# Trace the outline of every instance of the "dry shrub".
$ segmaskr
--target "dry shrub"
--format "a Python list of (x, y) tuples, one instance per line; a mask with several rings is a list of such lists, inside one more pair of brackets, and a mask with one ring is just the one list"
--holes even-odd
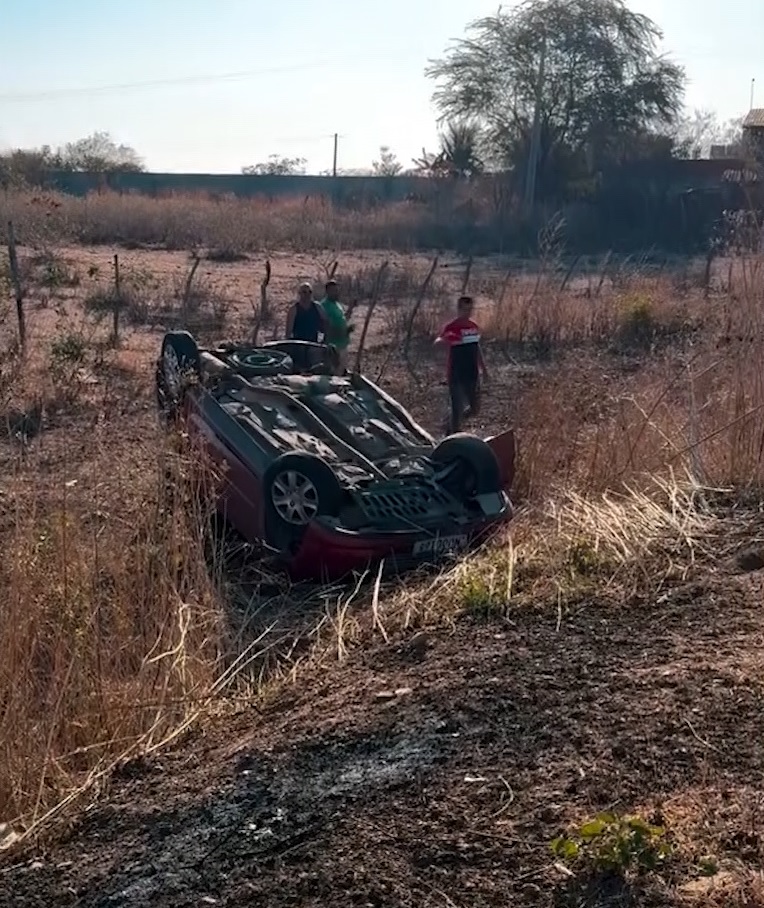
[(194, 332), (202, 339), (210, 338), (217, 339), (227, 326), (230, 302), (225, 293), (209, 278), (196, 276), (189, 286), (187, 276), (175, 274), (171, 282), (163, 284), (151, 273), (140, 270), (127, 270), (122, 277), (118, 296), (113, 282), (99, 282), (84, 299), (85, 311), (94, 315), (97, 320), (109, 317), (119, 306), (121, 321), (131, 326), (164, 327), (168, 329), (183, 328)]
[(102, 274), (94, 265), (91, 270), (95, 283), (85, 297), (83, 303), (85, 311), (99, 318), (113, 313), (115, 306), (120, 306), (120, 318), (135, 326), (150, 323), (152, 310), (164, 290), (154, 274), (144, 269), (122, 267), (120, 275), (120, 288), (118, 297), (113, 274)]
[(27, 264), (30, 273), (29, 277), (31, 281), (45, 288), (60, 292), (66, 288), (77, 288), (81, 282), (81, 276), (75, 263), (60, 256), (49, 250), (43, 250), (33, 256)]
[(280, 247), (301, 250), (371, 248), (409, 249), (458, 245), (469, 235), (476, 222), (474, 213), (455, 214), (459, 209), (448, 202), (431, 207), (401, 201), (359, 212), (336, 206), (323, 197), (238, 199), (233, 197), (214, 198), (196, 194), (172, 194), (157, 198), (131, 194), (91, 193), (85, 199), (62, 194), (16, 191), (0, 195), (0, 223), (13, 222), (20, 242), (77, 242), (85, 244), (125, 244), (133, 248), (156, 246), (169, 249), (210, 248), (230, 259), (254, 250), (267, 250)]
[[(451, 625), (461, 617), (507, 617), (514, 609), (562, 607), (596, 597), (624, 601), (638, 594), (655, 593), (667, 579), (674, 583), (688, 576), (696, 564), (712, 565), (728, 557), (740, 539), (732, 539), (726, 515), (706, 506), (707, 491), (690, 481), (672, 477), (665, 481), (655, 480), (647, 490), (585, 497), (575, 493), (519, 511), (510, 530), (465, 558), (435, 574), (428, 572), (383, 584), (378, 577), (363, 590), (360, 585), (348, 585), (316, 634), (307, 668), (313, 672), (318, 661), (344, 661), (352, 648), (378, 638), (387, 642), (413, 632)], [(761, 531), (762, 518), (753, 512), (748, 522), (739, 526), (743, 534)]]
[[(379, 305), (395, 308), (405, 303), (413, 301), (418, 295), (428, 268), (407, 263), (394, 262), (386, 271), (378, 301)], [(347, 275), (339, 274), (338, 279), (343, 299), (365, 302), (371, 301), (380, 268), (380, 263), (360, 268)], [(427, 298), (436, 298), (444, 291), (443, 282), (433, 281), (428, 287)]]
[(485, 324), (485, 335), (514, 349), (530, 351), (543, 356), (562, 349), (591, 344), (617, 348), (625, 352), (649, 352), (656, 345), (690, 331), (693, 325), (688, 316), (688, 304), (671, 296), (665, 277), (651, 276), (630, 279), (619, 285), (612, 282), (573, 290), (562, 286), (559, 275), (541, 272), (536, 276), (522, 276), (504, 283)]
[[(128, 374), (120, 350), (104, 351), (97, 385), (77, 383), (76, 369), (94, 369), (92, 339), (66, 332), (47, 338), (49, 349), (25, 360), (17, 354), (1, 357), (0, 388), (6, 406), (19, 411), (18, 429), (2, 439), (5, 479), (0, 499), (0, 531), (4, 555), (0, 569), (0, 627), (0, 821), (20, 835), (39, 830), (120, 763), (168, 743), (201, 716), (220, 709), (231, 694), (255, 696), (263, 678), (296, 652), (297, 640), (316, 620), (304, 595), (274, 581), (259, 564), (226, 566), (232, 552), (213, 531), (212, 489), (219, 477), (182, 434), (167, 437), (141, 415), (152, 373)], [(55, 350), (64, 371), (54, 380), (50, 373)], [(70, 368), (68, 394), (58, 386)], [(35, 415), (35, 432), (21, 430)], [(38, 440), (33, 437), (54, 414)]]
[(721, 488), (759, 486), (764, 480), (764, 389), (761, 364), (764, 343), (758, 343), (749, 359), (739, 349), (723, 357), (699, 356), (682, 365), (664, 359), (639, 371), (638, 382), (584, 365), (563, 368), (558, 376), (524, 396), (517, 488), (524, 497), (537, 498), (573, 488), (589, 493), (622, 488), (624, 483), (639, 483), (670, 468)]
[[(158, 458), (156, 450), (131, 451), (132, 466), (119, 457), (82, 480), (57, 479), (30, 485), (19, 475), (3, 509), (4, 536), (2, 623), (6, 630), (0, 638), (0, 700), (3, 704), (0, 767), (0, 815), (6, 820), (36, 821), (88, 776), (141, 747), (152, 747), (183, 725), (195, 707), (194, 701), (214, 686), (225, 641), (222, 609), (204, 557), (204, 515), (168, 492), (164, 467), (171, 464), (174, 471), (186, 468), (179, 460)], [(94, 440), (89, 453), (103, 456)]]
[(383, 317), (385, 321), (385, 335), (397, 348), (410, 333), (412, 339), (424, 343), (425, 348), (431, 348), (433, 340), (446, 317), (452, 313), (456, 291), (453, 282), (441, 276), (433, 277), (427, 286), (420, 306), (418, 302), (430, 266), (423, 265), (417, 268), (407, 269), (404, 275), (398, 272), (397, 282), (393, 284), (393, 292), (384, 299)]
[(551, 358), (553, 362), (539, 366), (514, 404), (520, 456), (517, 490), (522, 497), (536, 499), (574, 488), (589, 493), (623, 488), (624, 483), (639, 483), (670, 468), (716, 486), (759, 486), (764, 478), (762, 467), (764, 454), (764, 282), (758, 260), (737, 262), (735, 280), (729, 296), (675, 298), (668, 277), (640, 277), (617, 286), (607, 285), (592, 297), (562, 291), (549, 280), (510, 282), (487, 324), (486, 334), (510, 359), (519, 355), (536, 363)]
[[(115, 431), (140, 383), (115, 366), (111, 377), (103, 349), (70, 321), (24, 359), (14, 349), (3, 354), (0, 380), (7, 430), (3, 439), (4, 481), (0, 504), (0, 528), (4, 551), (0, 572), (3, 596), (0, 602), (0, 819), (19, 829), (32, 828), (80, 788), (123, 757), (157, 745), (184, 725), (214, 688), (229, 641), (214, 563), (205, 551), (207, 513), (188, 487), (205, 487), (215, 477), (192, 452), (182, 455), (166, 449), (153, 428), (139, 425), (132, 433)], [(99, 376), (95, 384), (85, 380), (83, 374)]]

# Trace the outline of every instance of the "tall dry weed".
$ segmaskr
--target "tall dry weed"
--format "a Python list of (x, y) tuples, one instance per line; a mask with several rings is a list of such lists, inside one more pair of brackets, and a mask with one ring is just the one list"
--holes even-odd
[(479, 221), (477, 215), (468, 209), (401, 202), (358, 210), (338, 206), (323, 197), (293, 198), (214, 198), (198, 194), (173, 194), (158, 198), (109, 192), (93, 193), (83, 198), (54, 193), (16, 191), (0, 194), (0, 222), (4, 226), (10, 220), (20, 241), (31, 245), (48, 243), (121, 244), (134, 248), (149, 247), (180, 249), (207, 247), (219, 253), (222, 249), (229, 258), (250, 250), (265, 251), (282, 248), (301, 252), (327, 249), (394, 248), (404, 251), (462, 244)]
[(594, 493), (623, 486), (624, 482), (645, 482), (669, 469), (690, 473), (697, 481), (725, 487), (760, 486), (764, 478), (764, 282), (758, 261), (737, 261), (734, 282), (728, 296), (677, 298), (669, 283), (646, 279), (631, 284), (626, 292), (615, 288), (593, 299), (565, 297), (553, 291), (537, 298), (535, 335), (523, 320), (528, 300), (520, 294), (509, 299), (497, 314), (504, 341), (518, 351), (540, 335), (558, 358), (522, 397), (519, 485), (530, 498), (574, 488)]
[(226, 645), (225, 613), (204, 553), (205, 514), (170, 491), (186, 466), (173, 455), (160, 456), (143, 442), (144, 450), (131, 452), (146, 472), (129, 471), (116, 450), (109, 458), (113, 472), (103, 476), (104, 463), (78, 479), (68, 480), (62, 475), (32, 486), (20, 476), (7, 488), (3, 513), (5, 547), (0, 569), (2, 588), (0, 651), (0, 817), (7, 821), (38, 818), (90, 773), (140, 746), (154, 745), (184, 722), (197, 699), (213, 686)]

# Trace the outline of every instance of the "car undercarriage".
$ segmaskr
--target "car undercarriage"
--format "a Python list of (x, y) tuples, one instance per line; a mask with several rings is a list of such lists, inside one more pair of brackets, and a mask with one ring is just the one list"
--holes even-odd
[[(437, 442), (384, 390), (359, 373), (336, 374), (329, 348), (285, 340), (256, 348), (230, 345), (201, 351), (191, 336), (179, 331), (166, 336), (157, 366), (157, 391), (160, 410), (171, 423), (183, 414), (188, 424), (197, 426), (200, 437), (211, 438), (228, 466), (234, 466), (224, 501), (233, 507), (233, 524), (245, 524), (248, 538), (258, 534), (267, 547), (295, 560), (312, 534), (347, 553), (361, 539), (370, 540), (370, 556), (403, 550), (426, 559), (464, 548), (470, 540), (511, 517), (512, 509), (506, 491), (514, 460), (513, 438), (503, 437), (499, 457), (489, 442), (463, 433)], [(331, 561), (331, 552), (318, 549), (309, 557)], [(259, 522), (237, 516), (248, 506)]]

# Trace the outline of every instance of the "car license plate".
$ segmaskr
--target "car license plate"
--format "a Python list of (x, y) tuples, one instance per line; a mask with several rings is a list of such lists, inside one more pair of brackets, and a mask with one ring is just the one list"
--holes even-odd
[(414, 556), (428, 554), (441, 554), (461, 551), (466, 547), (468, 540), (467, 535), (459, 535), (455, 536), (437, 537), (430, 539), (422, 540), (414, 544), (413, 549)]

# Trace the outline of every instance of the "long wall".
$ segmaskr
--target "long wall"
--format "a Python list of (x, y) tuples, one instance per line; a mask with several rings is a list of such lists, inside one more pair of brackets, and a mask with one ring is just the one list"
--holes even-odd
[(120, 173), (106, 174), (71, 172), (52, 172), (49, 176), (49, 187), (69, 194), (83, 196), (93, 191), (109, 189), (119, 192), (131, 192), (148, 195), (157, 195), (176, 192), (203, 192), (244, 197), (261, 196), (331, 196), (338, 199), (369, 196), (386, 201), (399, 201), (415, 196), (426, 198), (443, 189), (443, 181), (420, 177), (398, 176), (394, 177), (358, 176), (291, 176), (206, 174)]
[[(326, 196), (338, 201), (368, 198), (380, 201), (401, 201), (412, 197), (425, 200), (436, 196), (441, 199), (459, 184), (446, 180), (409, 176), (382, 177), (374, 176), (253, 175), (231, 174), (129, 173), (106, 174), (73, 172), (50, 172), (47, 182), (50, 188), (74, 195), (83, 196), (94, 191), (109, 189), (119, 192), (144, 194), (153, 196), (170, 193), (195, 192), (244, 197)], [(746, 162), (733, 160), (688, 160), (644, 161), (616, 168), (605, 175), (605, 182), (647, 191), (657, 185), (677, 191), (723, 184), (726, 174), (738, 171), (745, 172)], [(499, 174), (478, 178), (477, 182), (491, 184), (505, 180)]]

